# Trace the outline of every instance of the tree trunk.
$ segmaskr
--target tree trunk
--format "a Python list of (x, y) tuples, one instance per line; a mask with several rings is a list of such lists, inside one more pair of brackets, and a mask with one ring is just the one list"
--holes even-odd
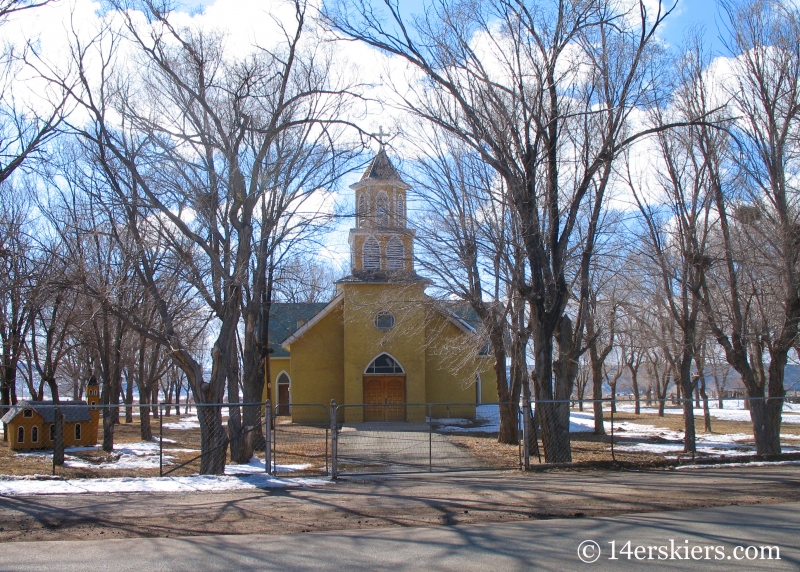
[(665, 408), (667, 396), (668, 382), (668, 374), (665, 374), (665, 379), (662, 381), (657, 378), (656, 396), (658, 400), (658, 417), (665, 417)]
[[(238, 405), (240, 401), (239, 392), (239, 360), (236, 352), (231, 350), (228, 371), (228, 399), (229, 407), (227, 427), (230, 446), (230, 458), (232, 463), (241, 464), (248, 464), (253, 456), (253, 438), (247, 435), (252, 428), (242, 423), (242, 408)], [(235, 348), (236, 343), (234, 338), (233, 344)]]
[(111, 395), (115, 395), (111, 386), (110, 381), (104, 376), (101, 393), (102, 415), (102, 424), (103, 432), (102, 447), (103, 451), (109, 453), (113, 451), (114, 441), (114, 419), (113, 412), (110, 406), (111, 400)]
[(616, 389), (617, 381), (613, 379), (609, 384), (610, 388), (611, 398), (611, 410), (613, 413), (617, 413), (616, 402)]
[(59, 403), (60, 399), (59, 398), (59, 394), (57, 382), (54, 377), (49, 377), (46, 381), (51, 393), (51, 397), (54, 403)]
[(494, 369), (495, 369), (500, 418), (498, 438), (498, 442), (513, 445), (518, 443), (518, 406), (511, 401), (506, 369), (506, 357), (504, 329), (503, 325), (495, 323), (491, 326), (489, 337), (495, 357)]
[(698, 380), (698, 392), (702, 399), (704, 416), (704, 431), (711, 434), (712, 430), (711, 418), (709, 404), (709, 398), (706, 392), (706, 386), (704, 377)]
[[(638, 383), (638, 368), (634, 368), (630, 368), (631, 374), (632, 387), (635, 401), (635, 414), (640, 416), (641, 402)], [(649, 402), (649, 395), (648, 400)]]
[(593, 400), (594, 424), (594, 435), (605, 435), (603, 415), (602, 388), (603, 378), (602, 373), (602, 369), (593, 367), (592, 378), (592, 386), (593, 392), (592, 396)]
[(64, 464), (64, 441), (63, 437), (64, 431), (64, 417), (60, 409), (61, 408), (56, 408), (54, 413), (54, 425), (53, 462), (54, 465), (61, 466)]
[(552, 388), (553, 341), (552, 336), (542, 331), (544, 328), (534, 328), (535, 367), (534, 372), (537, 396), (540, 401), (536, 404), (541, 414), (539, 420), (542, 431), (542, 439), (546, 463), (568, 463), (572, 461), (571, 454), (569, 426), (569, 401), (560, 401), (555, 404)]
[(681, 362), (680, 377), (680, 383), (676, 386), (682, 389), (682, 401), (684, 421), (684, 453), (696, 453), (696, 433), (694, 413), (693, 386), (693, 382), (691, 378), (691, 367), (693, 356), (685, 354)]
[(201, 404), (197, 404), (197, 413), (201, 435), (201, 457), (200, 474), (204, 475), (208, 474), (217, 475), (224, 474), (228, 440), (222, 425), (221, 407)]
[(125, 409), (125, 421), (128, 425), (133, 423), (133, 381), (132, 376), (129, 371), (129, 375), (127, 376), (126, 393), (124, 402), (126, 406)]
[(753, 426), (757, 454), (763, 456), (777, 455), (781, 453), (780, 434), (782, 399), (768, 399), (761, 396), (750, 399), (750, 413)]
[(150, 416), (150, 408), (147, 402), (147, 398), (146, 394), (140, 394), (140, 437), (142, 441), (150, 442), (153, 439)]

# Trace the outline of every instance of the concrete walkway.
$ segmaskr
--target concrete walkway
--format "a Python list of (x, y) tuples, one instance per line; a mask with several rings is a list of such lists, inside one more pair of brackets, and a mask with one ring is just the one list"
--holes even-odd
[(339, 434), (338, 453), (340, 474), (367, 473), (388, 473), (465, 468), (479, 468), (479, 464), (469, 453), (467, 449), (456, 445), (444, 435), (430, 431), (428, 423), (396, 422), (371, 422), (344, 426)]

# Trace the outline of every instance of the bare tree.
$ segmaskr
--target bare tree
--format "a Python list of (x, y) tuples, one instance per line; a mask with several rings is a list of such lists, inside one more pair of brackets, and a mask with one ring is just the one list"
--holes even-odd
[[(90, 79), (83, 74), (81, 89), (72, 93), (91, 118), (90, 124), (74, 127), (90, 149), (108, 185), (107, 206), (113, 206), (126, 235), (124, 242), (134, 247), (125, 254), (159, 314), (160, 325), (146, 333), (170, 349), (171, 357), (186, 375), (196, 404), (222, 403), (227, 387), (229, 403), (239, 403), (238, 380), (241, 372), (245, 401), (260, 401), (267, 345), (254, 335), (267, 290), (268, 261), (303, 220), (302, 206), (313, 194), (334, 184), (349, 156), (337, 148), (339, 117), (344, 114), (344, 91), (330, 72), (325, 43), (305, 43), (308, 25), (304, 2), (295, 2), (295, 20), (274, 48), (258, 50), (242, 61), (230, 61), (224, 54), (222, 39), (212, 34), (174, 27), (169, 13), (148, 2), (115, 3), (118, 10), (140, 8), (150, 21), (142, 28), (129, 10), (120, 12), (125, 18), (125, 38), (113, 30), (104, 30), (92, 44), (84, 46), (76, 36), (73, 47), (74, 65), (83, 71), (88, 51), (98, 49), (104, 76)], [(173, 260), (177, 274), (202, 299), (217, 320), (209, 381), (176, 325), (180, 310), (170, 305), (157, 266), (149, 243), (155, 235)], [(231, 407), (226, 432), (222, 427), (221, 408), (199, 407), (203, 455), (201, 473), (221, 473), (225, 467), (225, 448), (230, 440), (234, 462), (248, 462), (252, 454), (241, 435), (250, 427), (259, 427), (260, 406), (243, 409)], [(134, 75), (113, 67), (116, 47), (125, 40), (137, 51), (139, 70)], [(237, 345), (236, 332), (244, 319), (243, 347)], [(122, 121), (108, 119), (111, 112)]]
[[(417, 227), (417, 240), (423, 250), (418, 260), (426, 273), (436, 278), (445, 295), (454, 295), (469, 304), (480, 320), (493, 356), (500, 415), (499, 442), (517, 443), (517, 415), (512, 403), (517, 403), (528, 378), (524, 357), (527, 345), (525, 309), (520, 307), (515, 285), (522, 275), (518, 271), (509, 241), (510, 213), (506, 205), (502, 181), (498, 181), (492, 169), (476, 154), (445, 133), (435, 131), (426, 145), (431, 153), (417, 163), (418, 173), (414, 186), (420, 190), (425, 205)], [(512, 378), (507, 375), (507, 360), (512, 357)], [(513, 333), (510, 324), (513, 313), (516, 327)]]
[[(594, 434), (599, 435), (605, 435), (603, 416), (603, 384), (606, 379), (606, 371), (605, 364), (606, 360), (616, 346), (616, 324), (618, 308), (618, 304), (614, 290), (610, 288), (604, 293), (608, 299), (600, 299), (596, 289), (590, 296), (586, 318), (586, 332), (588, 352), (592, 373), (592, 392), (594, 416)], [(614, 382), (612, 400), (615, 397), (616, 381), (621, 375), (621, 368), (617, 367), (617, 376)], [(602, 285), (598, 285), (603, 291)]]
[[(43, 65), (37, 53), (35, 38), (29, 38), (20, 46), (6, 41), (0, 48), (0, 185), (9, 180), (16, 171), (26, 163), (39, 162), (48, 144), (58, 133), (58, 129), (67, 112), (68, 92), (55, 84), (47, 84), (43, 92), (41, 86), (34, 86), (31, 79), (42, 79), (37, 69)], [(0, 0), (0, 28), (21, 12), (49, 4), (52, 0)]]
[[(711, 226), (712, 194), (709, 190), (709, 170), (701, 152), (701, 127), (688, 126), (658, 133), (657, 139), (662, 167), (658, 170), (658, 190), (646, 198), (628, 169), (627, 179), (641, 213), (645, 233), (643, 237), (643, 256), (657, 275), (658, 292), (669, 320), (673, 320), (678, 331), (680, 348), (675, 367), (678, 385), (682, 393), (686, 452), (696, 451), (693, 395), (695, 379), (691, 370), (698, 350), (698, 332), (702, 306), (700, 287), (711, 261), (708, 251), (708, 238)], [(688, 123), (694, 117), (706, 115), (696, 105), (696, 93), (702, 86), (702, 76), (706, 67), (698, 41), (679, 64), (680, 84), (673, 106), (674, 112)], [(674, 118), (665, 118), (663, 110), (656, 110), (656, 122), (662, 124)]]
[[(704, 305), (711, 332), (724, 350), (728, 363), (740, 374), (749, 400), (757, 453), (761, 455), (779, 454), (781, 414), (785, 392), (784, 373), (788, 357), (797, 337), (800, 318), (800, 283), (797, 264), (800, 259), (800, 242), (796, 239), (799, 226), (794, 180), (798, 167), (796, 136), (800, 117), (800, 19), (797, 8), (781, 2), (765, 0), (722, 3), (730, 35), (727, 46), (731, 54), (732, 74), (723, 80), (723, 89), (730, 99), (735, 120), (729, 126), (730, 139), (711, 129), (702, 130), (702, 153), (709, 168), (719, 233), (716, 245), (719, 260), (703, 285)], [(706, 84), (698, 95), (697, 107), (710, 107), (714, 91)]]
[(275, 277), (273, 289), (274, 299), (290, 303), (311, 303), (328, 302), (334, 297), (335, 293), (334, 283), (339, 277), (334, 267), (303, 254), (292, 252), (291, 256), (280, 264)]
[[(618, 4), (602, 1), (545, 2), (532, 5), (515, 2), (434, 2), (412, 23), (404, 20), (396, 4), (387, 0), (382, 12), (372, 2), (333, 2), (326, 11), (330, 22), (339, 31), (404, 60), (424, 75), (424, 80), (398, 92), (405, 109), (454, 135), (478, 154), (503, 180), (520, 225), (527, 281), (519, 290), (529, 307), (535, 356), (535, 379), (546, 459), (551, 462), (570, 461), (568, 404), (551, 401), (569, 399), (577, 369), (574, 347), (582, 326), (564, 313), (570, 300), (570, 262), (574, 253), (577, 220), (587, 202), (593, 201), (598, 214), (616, 155), (644, 133), (633, 131), (628, 117), (635, 106), (646, 105), (655, 94), (658, 62), (655, 33), (669, 11), (650, 13), (642, 1), (625, 13)], [(595, 225), (590, 221), (583, 236), (582, 258), (587, 266), (593, 255)], [(559, 362), (554, 375), (554, 339), (561, 340)], [(581, 304), (588, 298), (588, 278), (581, 287)]]
[(0, 186), (0, 264), (2, 268), (0, 272), (0, 340), (2, 340), (2, 376), (0, 388), (3, 408), (17, 403), (16, 382), (20, 359), (25, 348), (32, 317), (37, 303), (37, 291), (36, 266), (33, 256), (35, 243), (30, 236), (32, 223), (30, 216), (32, 206), (29, 195), (8, 184)]

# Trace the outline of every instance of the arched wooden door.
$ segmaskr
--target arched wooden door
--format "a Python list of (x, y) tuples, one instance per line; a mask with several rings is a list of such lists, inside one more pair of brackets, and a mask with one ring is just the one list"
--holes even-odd
[(405, 421), (406, 414), (405, 409), (406, 398), (405, 375), (401, 366), (389, 354), (381, 354), (367, 367), (363, 379), (363, 403), (365, 404), (364, 421)]

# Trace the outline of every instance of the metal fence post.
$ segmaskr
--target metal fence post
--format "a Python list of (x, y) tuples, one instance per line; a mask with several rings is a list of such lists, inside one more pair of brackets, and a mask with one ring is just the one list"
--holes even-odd
[(271, 401), (267, 399), (265, 406), (265, 470), (267, 474), (272, 474), (272, 418)]
[(527, 395), (523, 397), (523, 413), (522, 417), (523, 421), (523, 467), (525, 471), (530, 471), (530, 452), (529, 448), (530, 432), (530, 417), (531, 419), (530, 402)]
[(162, 407), (158, 404), (159, 418), (159, 476), (163, 478), (163, 411)]
[(63, 433), (64, 423), (61, 411), (59, 407), (55, 407), (54, 412), (54, 427), (53, 460), (52, 474), (56, 475), (56, 467), (64, 464), (64, 444)]
[(335, 400), (331, 400), (330, 409), (331, 448), (331, 478), (335, 481), (338, 477), (338, 461), (337, 457), (338, 443), (338, 436), (337, 413), (336, 404)]
[(432, 426), (433, 422), (432, 415), (432, 407), (430, 404), (428, 407), (428, 414), (429, 436), (429, 472), (432, 472)]
[(613, 401), (612, 402), (610, 413), (611, 431), (611, 449), (612, 461), (616, 461), (615, 455), (614, 442), (614, 413), (615, 407)]

